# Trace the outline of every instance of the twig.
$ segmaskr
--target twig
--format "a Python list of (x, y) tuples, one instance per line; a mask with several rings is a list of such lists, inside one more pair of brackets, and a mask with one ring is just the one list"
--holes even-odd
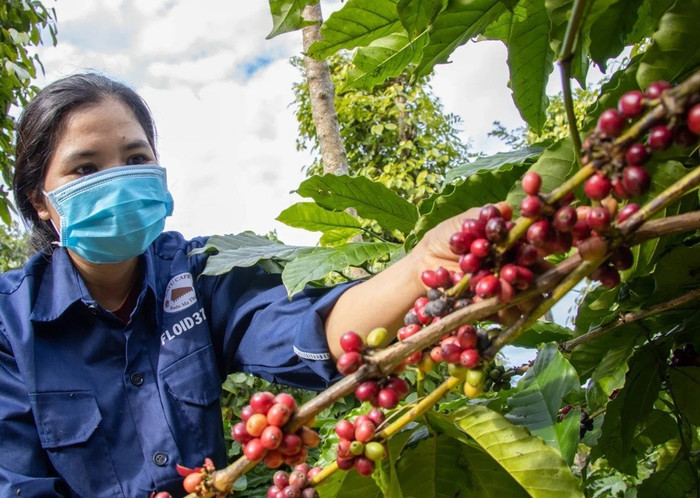
[(658, 304), (648, 309), (625, 313), (620, 314), (617, 319), (605, 325), (596, 328), (585, 334), (560, 344), (560, 349), (564, 352), (569, 352), (574, 348), (581, 344), (589, 341), (625, 324), (629, 324), (683, 305), (692, 301), (700, 297), (700, 289), (696, 289), (683, 295), (663, 303)]
[(675, 182), (631, 216), (621, 224), (618, 228), (623, 236), (634, 231), (643, 223), (687, 193), (691, 191), (700, 184), (700, 166), (696, 166), (694, 169), (679, 180)]
[(583, 14), (586, 4), (586, 0), (575, 0), (572, 9), (572, 13), (567, 25), (564, 39), (559, 56), (559, 60), (562, 84), (563, 98), (569, 129), (574, 145), (575, 155), (579, 157), (582, 144), (577, 126), (571, 89), (571, 60), (573, 56), (573, 50), (579, 35), (579, 27), (583, 18)]

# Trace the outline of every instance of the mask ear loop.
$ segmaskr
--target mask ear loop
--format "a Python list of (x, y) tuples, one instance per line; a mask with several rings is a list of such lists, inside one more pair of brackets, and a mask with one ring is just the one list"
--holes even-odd
[[(61, 235), (60, 231), (53, 221), (50, 217), (49, 221), (53, 228), (56, 235), (57, 235), (58, 239), (58, 240), (51, 241), (50, 245), (57, 247), (61, 247)], [(48, 202), (52, 205), (52, 204), (49, 197), (49, 193), (42, 189), (41, 191), (42, 193), (46, 198)]]

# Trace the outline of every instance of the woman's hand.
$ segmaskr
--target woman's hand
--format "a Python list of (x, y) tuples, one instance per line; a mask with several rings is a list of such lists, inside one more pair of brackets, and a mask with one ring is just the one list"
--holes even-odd
[(479, 208), (472, 208), (466, 212), (446, 220), (430, 230), (426, 234), (408, 255), (372, 278), (347, 290), (336, 303), (325, 322), (326, 334), (331, 354), (336, 358), (342, 353), (339, 343), (340, 336), (351, 329), (364, 337), (373, 329), (380, 326), (385, 327), (393, 334), (403, 325), (403, 317), (418, 297), (425, 295), (427, 289), (421, 281), (421, 273), (425, 270), (433, 270), (441, 266), (449, 270), (459, 270), (458, 261), (459, 257), (450, 250), (449, 241), (452, 234), (461, 230), (461, 224), (466, 218), (478, 216)]

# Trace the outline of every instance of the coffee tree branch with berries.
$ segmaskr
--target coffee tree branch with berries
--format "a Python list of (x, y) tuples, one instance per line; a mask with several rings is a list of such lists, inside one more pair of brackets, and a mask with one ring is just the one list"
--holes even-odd
[[(344, 270), (333, 262), (380, 269), (387, 260), (412, 247), (431, 227), (470, 208), (480, 206), (477, 218), (463, 220), (462, 229), (443, 242), (459, 257), (459, 272), (427, 267), (421, 276), (427, 292), (408, 311), (400, 330), (375, 329), (365, 337), (350, 331), (343, 335), (337, 369), (344, 378), (303, 405), (265, 393), (254, 394), (231, 435), (243, 448), (243, 455), (225, 469), (212, 469), (208, 461), (194, 473), (187, 491), (200, 496), (223, 495), (259, 461), (276, 471), (267, 491), (267, 497), (356, 496), (594, 496), (695, 496), (699, 491), (700, 393), (700, 212), (697, 208), (700, 179), (700, 53), (700, 35), (692, 23), (700, 14), (700, 0), (618, 2), (519, 0), (430, 1), (350, 0), (321, 25), (322, 40), (309, 47), (309, 56), (321, 59), (343, 49), (356, 50), (347, 85), (366, 88), (403, 73), (426, 74), (466, 41), (477, 37), (502, 41), (507, 48), (513, 98), (527, 124), (536, 132), (544, 123), (547, 98), (544, 90), (556, 60), (559, 65), (568, 117), (573, 118), (571, 80), (584, 81), (590, 64), (608, 71), (611, 58), (619, 58), (580, 130), (571, 118), (569, 139), (480, 159), (454, 169), (444, 190), (416, 207), (369, 179), (327, 176), (306, 179), (297, 192), (317, 203), (318, 228), (328, 213), (354, 207), (359, 217), (404, 234), (405, 247), (373, 240), (316, 248), (293, 248), (243, 235), (211, 239), (205, 250), (219, 251), (209, 258), (210, 272), (242, 262), (256, 249), (265, 268), (279, 268), (291, 295), (321, 275)], [(542, 316), (585, 279), (589, 282), (579, 297), (572, 328), (540, 320)], [(320, 423), (316, 417), (343, 398), (355, 396), (361, 405), (344, 419)], [(277, 32), (299, 28), (292, 21), (307, 2), (289, 2), (272, 12)], [(510, 367), (508, 345), (531, 348), (535, 357), (527, 366)], [(626, 47), (635, 55), (621, 58)]]

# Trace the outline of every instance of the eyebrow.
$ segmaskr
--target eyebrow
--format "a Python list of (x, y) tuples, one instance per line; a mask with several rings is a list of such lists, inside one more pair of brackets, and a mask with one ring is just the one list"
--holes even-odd
[[(64, 161), (70, 162), (78, 159), (91, 158), (96, 156), (97, 152), (93, 150), (81, 150), (72, 152), (65, 156)], [(152, 148), (149, 142), (141, 139), (138, 139), (133, 141), (126, 144), (123, 148), (126, 151), (130, 151), (135, 149), (146, 148), (153, 152)]]

